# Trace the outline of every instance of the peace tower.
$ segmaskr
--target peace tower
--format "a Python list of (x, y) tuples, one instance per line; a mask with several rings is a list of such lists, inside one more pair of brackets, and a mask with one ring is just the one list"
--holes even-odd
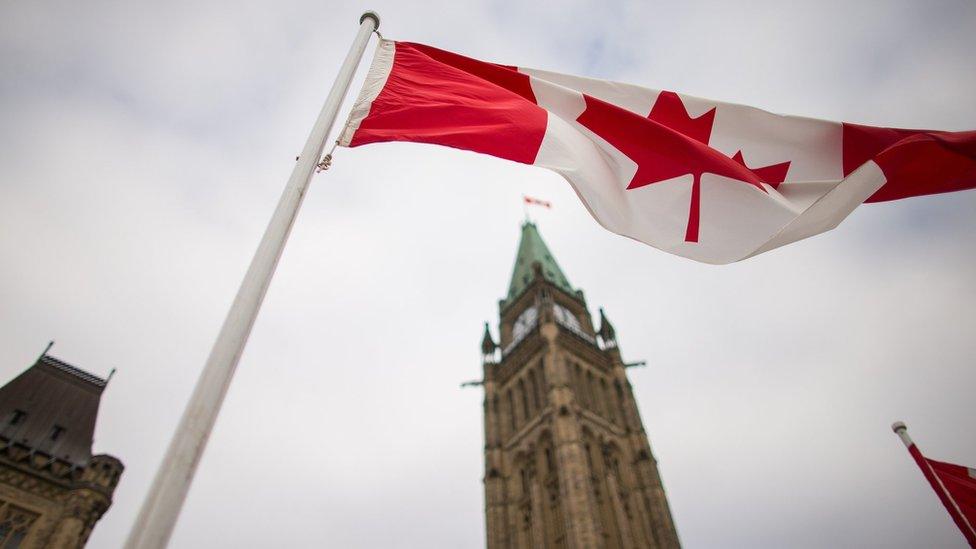
[(496, 344), (486, 323), (482, 345), (485, 441), (485, 493), (488, 549), (549, 548), (637, 548), (672, 549), (680, 546), (655, 460), (645, 432), (612, 326), (600, 310), (600, 329), (594, 330), (582, 291), (573, 289), (531, 221), (522, 226), (521, 239), (507, 296), (500, 301), (500, 342)]

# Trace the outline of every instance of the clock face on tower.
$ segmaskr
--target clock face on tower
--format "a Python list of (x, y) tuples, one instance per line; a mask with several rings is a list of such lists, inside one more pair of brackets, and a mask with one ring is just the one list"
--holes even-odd
[(576, 331), (582, 331), (582, 329), (578, 319), (573, 313), (561, 305), (555, 304), (553, 308), (555, 318), (564, 325)]
[(523, 311), (516, 320), (513, 326), (513, 340), (520, 340), (535, 324), (538, 317), (538, 312), (535, 306), (532, 306)]

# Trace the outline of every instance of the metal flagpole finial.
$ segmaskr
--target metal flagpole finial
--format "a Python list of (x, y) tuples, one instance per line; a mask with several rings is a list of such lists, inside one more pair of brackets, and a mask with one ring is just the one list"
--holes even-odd
[(905, 424), (901, 421), (897, 421), (891, 426), (894, 433), (897, 434), (905, 446), (910, 448), (914, 443), (907, 433), (907, 428)]
[(373, 19), (375, 23), (374, 31), (378, 30), (380, 25), (380, 18), (378, 14), (374, 11), (368, 10), (361, 15), (360, 20), (360, 25), (368, 18)]

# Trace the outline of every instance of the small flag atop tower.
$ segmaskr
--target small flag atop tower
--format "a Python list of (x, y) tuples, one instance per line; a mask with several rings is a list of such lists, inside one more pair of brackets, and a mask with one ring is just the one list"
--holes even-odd
[(553, 208), (550, 202), (524, 195), (523, 196), (523, 200), (526, 205), (534, 205), (544, 207), (548, 209)]
[(529, 214), (529, 206), (538, 206), (543, 207), (547, 209), (553, 208), (550, 202), (539, 199), (525, 195), (523, 195), (523, 210), (526, 223), (527, 222), (531, 221)]

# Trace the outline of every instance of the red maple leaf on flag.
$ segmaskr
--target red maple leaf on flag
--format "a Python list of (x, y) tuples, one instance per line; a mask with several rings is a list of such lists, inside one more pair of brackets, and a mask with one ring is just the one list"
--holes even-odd
[(791, 162), (789, 161), (784, 162), (763, 167), (751, 168), (748, 167), (740, 150), (731, 158), (754, 173), (764, 182), (774, 188), (778, 188), (781, 183), (784, 182)]
[(731, 178), (754, 186), (765, 193), (762, 182), (775, 188), (785, 180), (790, 162), (755, 168), (748, 168), (740, 150), (731, 158), (708, 146), (716, 109), (712, 109), (697, 118), (692, 118), (678, 95), (673, 92), (661, 91), (647, 118), (584, 94), (586, 108), (577, 121), (604, 139), (637, 164), (637, 170), (626, 189), (630, 190), (689, 174), (693, 176), (692, 192), (685, 242), (698, 242), (700, 217), (700, 181), (702, 173), (711, 173)]

